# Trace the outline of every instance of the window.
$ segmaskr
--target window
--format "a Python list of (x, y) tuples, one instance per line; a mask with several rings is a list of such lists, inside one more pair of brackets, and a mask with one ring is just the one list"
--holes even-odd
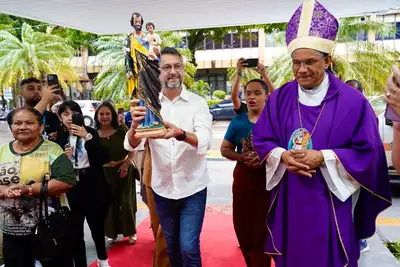
[(226, 91), (226, 73), (210, 73), (208, 77), (205, 79), (204, 80), (208, 82), (211, 88), (211, 95), (215, 90), (219, 90)]
[(361, 31), (357, 33), (357, 40), (360, 41), (366, 41), (367, 39), (367, 33), (365, 31)]
[(240, 47), (244, 48), (248, 48), (251, 47), (251, 41), (248, 39), (251, 39), (247, 36), (242, 36), (242, 46)]
[(256, 48), (258, 48), (259, 43), (258, 36), (258, 32), (252, 32), (252, 34), (251, 47)]
[(233, 107), (233, 103), (231, 102), (228, 103), (218, 104), (218, 107), (223, 108)]
[(205, 44), (205, 40), (203, 38), (203, 40), (199, 42), (196, 46), (196, 50), (200, 50), (201, 51), (205, 49), (205, 45), (203, 44)]
[(394, 23), (394, 24), (396, 27), (396, 31), (395, 35), (389, 36), (384, 37), (379, 34), (376, 34), (376, 40), (393, 40), (394, 38), (399, 39), (400, 39), (400, 22)]
[(206, 50), (210, 50), (214, 49), (214, 42), (211, 40), (207, 38), (205, 40), (205, 48)]
[(233, 34), (232, 35), (232, 45), (233, 47), (231, 48), (241, 48), (241, 38), (240, 34), (236, 33), (235, 33)]
[(266, 34), (266, 47), (274, 47), (276, 45), (275, 38), (275, 34), (273, 33), (269, 33), (271, 34)]
[(226, 49), (231, 49), (232, 47), (232, 35), (233, 34), (229, 33), (225, 35), (223, 44), (223, 48)]
[(183, 39), (182, 37), (182, 41), (179, 45), (179, 48), (188, 48), (188, 40), (186, 35)]
[(214, 41), (214, 49), (222, 49), (223, 47), (222, 48), (223, 44), (223, 40), (216, 40), (218, 41)]
[(88, 56), (93, 56), (97, 55), (96, 51), (94, 51), (90, 46), (88, 49)]

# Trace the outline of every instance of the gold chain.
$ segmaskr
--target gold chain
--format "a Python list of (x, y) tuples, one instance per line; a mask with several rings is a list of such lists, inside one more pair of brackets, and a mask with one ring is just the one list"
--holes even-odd
[[(310, 140), (313, 135), (315, 131), (322, 114), (326, 105), (326, 101), (325, 101), (320, 112), (316, 122), (312, 131), (310, 135)], [(303, 126), (301, 113), (300, 108), (300, 102), (298, 98), (298, 111), (300, 123), (300, 127), (303, 128), (304, 128)]]

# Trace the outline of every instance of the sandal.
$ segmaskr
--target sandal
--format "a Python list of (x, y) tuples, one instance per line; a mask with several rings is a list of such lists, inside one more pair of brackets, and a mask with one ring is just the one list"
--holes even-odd
[(108, 244), (112, 245), (116, 243), (117, 242), (117, 238), (108, 238)]
[(134, 245), (136, 243), (137, 239), (137, 234), (133, 234), (135, 235), (129, 236), (129, 243), (130, 245)]

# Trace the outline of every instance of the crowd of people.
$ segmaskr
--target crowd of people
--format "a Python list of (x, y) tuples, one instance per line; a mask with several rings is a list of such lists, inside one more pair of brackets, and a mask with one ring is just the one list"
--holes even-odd
[[(41, 212), (38, 199), (43, 189), (42, 178), (51, 173), (47, 190), (49, 196), (56, 196), (63, 205), (70, 208), (72, 219), (72, 245), (58, 257), (40, 263), (45, 267), (87, 267), (84, 233), (84, 221), (88, 224), (96, 249), (99, 267), (109, 267), (105, 236), (110, 245), (115, 244), (119, 235), (123, 235), (130, 246), (136, 243), (136, 180), (140, 181), (140, 193), (150, 212), (150, 219), (155, 243), (153, 267), (202, 267), (200, 239), (206, 207), (207, 187), (210, 181), (206, 155), (212, 144), (212, 119), (206, 100), (184, 88), (184, 58), (175, 48), (160, 48), (160, 41), (153, 23), (145, 24), (149, 34), (142, 34), (143, 16), (134, 12), (130, 22), (135, 31), (129, 37), (125, 48), (128, 85), (130, 89), (137, 89), (139, 73), (148, 69), (135, 65), (135, 48), (159, 64), (160, 92), (158, 98), (164, 131), (155, 138), (141, 138), (141, 122), (158, 111), (141, 100), (133, 99), (127, 117), (108, 100), (97, 107), (94, 128), (78, 124), (74, 118), (83, 114), (80, 106), (72, 100), (63, 101), (55, 115), (47, 109), (59, 97), (56, 86), (47, 86), (35, 78), (23, 79), (20, 85), (24, 106), (11, 112), (7, 120), (15, 140), (0, 147), (0, 229), (3, 234), (3, 254), (6, 267), (32, 267), (35, 261), (35, 228)], [(357, 80), (341, 81), (331, 72), (333, 43), (338, 30), (338, 21), (319, 2), (307, 0), (294, 14), (288, 25), (286, 38), (295, 79), (276, 90), (262, 63), (255, 67), (261, 78), (246, 82), (241, 98), (240, 88), (247, 61), (239, 58), (233, 83), (232, 100), (237, 115), (230, 123), (221, 146), (221, 156), (237, 162), (233, 174), (233, 224), (246, 267), (269, 267), (274, 260), (276, 267), (356, 267), (361, 251), (368, 249), (365, 239), (374, 235), (377, 215), (392, 205), (386, 159), (374, 112), (362, 92), (362, 85)], [(385, 100), (400, 115), (400, 70), (395, 66), (385, 89)], [(394, 122), (393, 163), (400, 172), (400, 122)]]
[[(140, 180), (138, 169), (134, 163), (134, 153), (124, 150), (124, 140), (128, 127), (124, 124), (119, 123), (117, 112), (112, 104), (106, 100), (99, 106), (95, 114), (96, 128), (72, 124), (72, 117), (76, 114), (83, 115), (79, 104), (73, 101), (64, 101), (60, 106), (56, 115), (45, 108), (59, 96), (54, 93), (56, 88), (43, 86), (40, 80), (33, 78), (23, 79), (20, 86), (25, 105), (9, 114), (8, 121), (15, 141), (2, 146), (0, 158), (3, 168), (14, 178), (5, 183), (6, 177), (2, 177), (1, 197), (6, 198), (1, 204), (2, 213), (0, 226), (3, 233), (3, 254), (6, 266), (32, 266), (34, 260), (32, 228), (38, 220), (38, 208), (33, 197), (39, 195), (43, 176), (49, 172), (52, 176), (48, 190), (50, 195), (62, 196), (62, 202), (70, 208), (72, 215), (74, 241), (70, 251), (64, 251), (62, 257), (56, 262), (42, 262), (42, 266), (87, 266), (86, 249), (84, 239), (84, 223), (86, 218), (95, 245), (98, 258), (98, 266), (102, 267), (109, 266), (105, 240), (106, 235), (110, 244), (116, 243), (118, 234), (127, 237), (129, 244), (135, 244), (137, 239), (136, 230), (136, 180)], [(15, 198), (11, 190), (21, 190), (19, 198)]]

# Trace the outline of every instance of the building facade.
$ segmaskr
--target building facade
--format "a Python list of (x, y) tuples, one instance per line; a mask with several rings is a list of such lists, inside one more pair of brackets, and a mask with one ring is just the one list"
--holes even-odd
[[(236, 63), (239, 58), (258, 58), (265, 66), (269, 66), (273, 63), (275, 59), (287, 52), (284, 40), (284, 33), (275, 33), (267, 34), (262, 30), (254, 30), (245, 36), (237, 33), (232, 32), (225, 35), (223, 41), (218, 42), (206, 39), (198, 46), (195, 55), (197, 66), (197, 75), (196, 79), (203, 80), (209, 84), (211, 88), (211, 94), (216, 90), (223, 90), (229, 94), (231, 90), (231, 82), (228, 78), (228, 70), (235, 67)], [(77, 86), (72, 85), (66, 95), (72, 95), (74, 99), (78, 98), (85, 99), (90, 98), (91, 92), (93, 88), (93, 80), (104, 64), (95, 56), (91, 55), (91, 51), (86, 51), (81, 57), (77, 57), (71, 60), (71, 64), (76, 67), (77, 71), (86, 79), (81, 85), (84, 89), (83, 93), (80, 93)], [(368, 14), (371, 20), (387, 23), (395, 25), (397, 31), (395, 35), (389, 38), (384, 38), (373, 32), (361, 32), (354, 36), (354, 40), (358, 40), (374, 42), (378, 42), (390, 48), (400, 51), (400, 10), (394, 10), (389, 12), (380, 12), (373, 14)], [(346, 49), (346, 45), (338, 45), (335, 52), (344, 55), (351, 57)]]

